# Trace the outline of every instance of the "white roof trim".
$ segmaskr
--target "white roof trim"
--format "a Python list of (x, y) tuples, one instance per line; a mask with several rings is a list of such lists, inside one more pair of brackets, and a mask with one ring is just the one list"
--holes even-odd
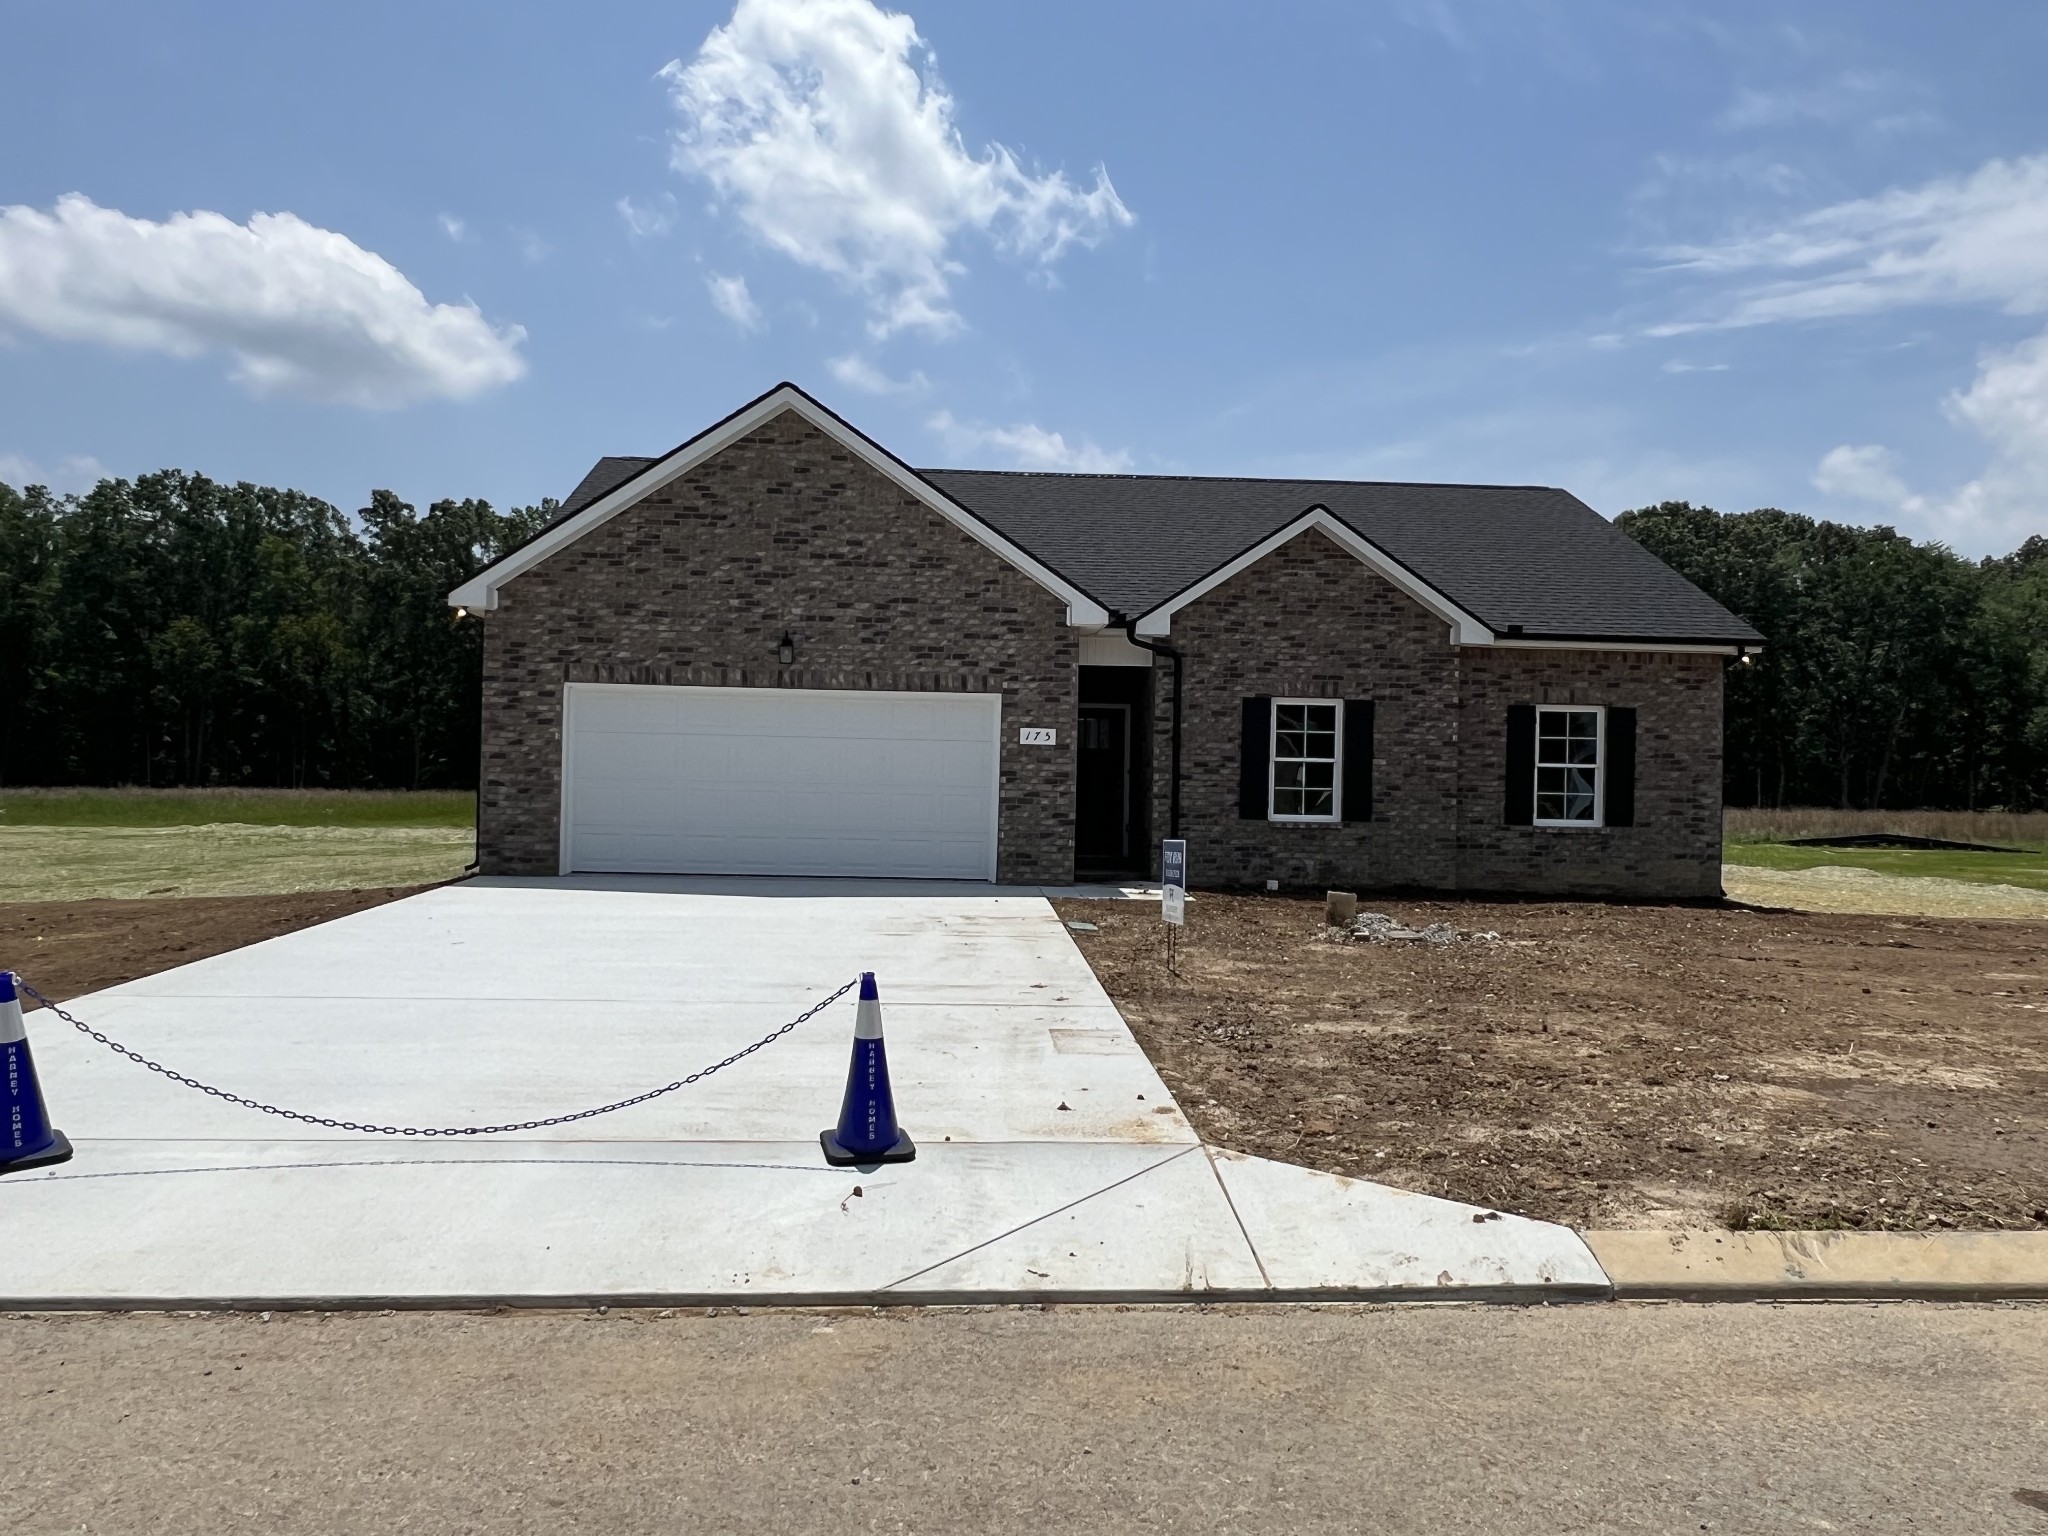
[(1536, 639), (1502, 635), (1492, 642), (1496, 647), (1599, 651), (1710, 654), (1733, 656), (1761, 654), (1764, 647), (1759, 643), (1675, 643), (1652, 641), (1578, 640)]
[(497, 607), (499, 589), (507, 582), (544, 561), (650, 493), (685, 474), (785, 410), (795, 412), (901, 488), (1065, 602), (1069, 625), (1103, 627), (1110, 615), (1099, 603), (1019, 548), (794, 386), (784, 383), (684, 445), (448, 594), (447, 604), (486, 612)]
[(1316, 506), (1225, 565), (1138, 618), (1135, 633), (1148, 638), (1170, 635), (1172, 615), (1309, 530), (1318, 530), (1450, 626), (1453, 645), (1486, 645), (1496, 642), (1492, 630), (1386, 555), (1323, 507)]

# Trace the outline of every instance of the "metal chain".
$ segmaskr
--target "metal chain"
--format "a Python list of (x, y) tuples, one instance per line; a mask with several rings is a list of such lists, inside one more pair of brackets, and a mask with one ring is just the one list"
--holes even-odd
[(87, 1025), (15, 974), (19, 989), (72, 1027), (117, 1054), (179, 1084), (223, 1101), (285, 1119), (331, 1129), (386, 1136), (423, 1137), (473, 1136), (542, 1129), (577, 1122), (632, 1107), (690, 1086), (740, 1061), (786, 1035), (853, 990), (859, 979), (851, 980), (785, 1024), (715, 1064), (666, 1085), (604, 1106), (542, 1119), (494, 1125), (459, 1127), (404, 1127), (367, 1124), (298, 1112), (228, 1092), (183, 1074), (146, 1057)]

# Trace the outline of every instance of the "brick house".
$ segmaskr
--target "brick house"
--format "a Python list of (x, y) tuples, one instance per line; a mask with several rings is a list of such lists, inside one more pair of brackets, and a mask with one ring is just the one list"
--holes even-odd
[(1567, 492), (1544, 488), (913, 470), (794, 386), (783, 384), (661, 458), (606, 458), (592, 468), (550, 528), (449, 595), (485, 623), (480, 867), (496, 875), (606, 871), (893, 875), (1063, 884), (1080, 874), (1156, 872), (1158, 838), (1185, 836), (1195, 881), (1656, 897), (1719, 894), (1722, 670), (1762, 638)]

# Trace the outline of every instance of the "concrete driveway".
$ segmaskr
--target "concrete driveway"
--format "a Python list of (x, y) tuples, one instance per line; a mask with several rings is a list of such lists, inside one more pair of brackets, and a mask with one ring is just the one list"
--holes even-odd
[(745, 1061), (679, 1093), (574, 1126), (489, 1137), (386, 1140), (294, 1124), (205, 1097), (124, 1061), (38, 1012), (29, 1027), (52, 1117), (79, 1148), (72, 1164), (0, 1180), (0, 1306), (625, 1301), (677, 1303), (1337, 1296), (1527, 1297), (1604, 1294), (1605, 1275), (1569, 1230), (1203, 1147), (1041, 894), (948, 884), (587, 877), (545, 881), (482, 880), (440, 889), (75, 1000), (73, 1013), (136, 1050), (241, 1095), (338, 1119), (429, 1127), (531, 1120), (609, 1102), (691, 1073), (764, 1035), (865, 969), (878, 973), (899, 1114), (920, 1148), (916, 1162), (868, 1171), (828, 1169), (815, 1138), (836, 1116), (851, 1044), (851, 997)]

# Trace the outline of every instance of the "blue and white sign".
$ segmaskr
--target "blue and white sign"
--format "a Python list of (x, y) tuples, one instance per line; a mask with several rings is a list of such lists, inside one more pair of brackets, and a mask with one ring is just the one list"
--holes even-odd
[(1162, 917), (1165, 922), (1179, 927), (1185, 924), (1186, 875), (1187, 845), (1185, 839), (1162, 840), (1161, 871), (1162, 895)]

